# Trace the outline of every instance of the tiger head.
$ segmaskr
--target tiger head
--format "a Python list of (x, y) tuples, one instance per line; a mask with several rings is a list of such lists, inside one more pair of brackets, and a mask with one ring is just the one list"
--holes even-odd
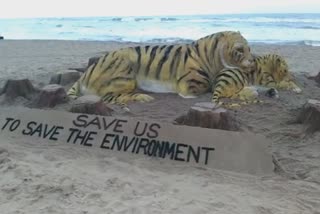
[(284, 80), (285, 80), (289, 81), (293, 79), (289, 71), (289, 67), (285, 59), (282, 57), (278, 55), (274, 54), (270, 55), (273, 57), (272, 61), (270, 62), (271, 70), (272, 75), (275, 81), (276, 82), (278, 83)]
[(218, 46), (220, 54), (220, 59), (224, 67), (237, 67), (241, 68), (244, 72), (250, 72), (254, 67), (254, 60), (252, 55), (250, 51), (250, 48), (247, 41), (240, 33), (241, 32), (235, 32), (229, 31), (231, 32), (223, 32), (223, 36), (222, 36)]
[[(268, 54), (262, 57), (263, 60), (262, 67), (262, 68), (265, 72), (269, 72), (272, 76), (277, 85), (277, 88), (282, 89), (291, 90), (299, 94), (302, 90), (296, 84), (293, 76), (289, 70), (289, 67), (286, 61), (282, 56), (275, 54)], [(255, 62), (258, 63), (260, 62)]]

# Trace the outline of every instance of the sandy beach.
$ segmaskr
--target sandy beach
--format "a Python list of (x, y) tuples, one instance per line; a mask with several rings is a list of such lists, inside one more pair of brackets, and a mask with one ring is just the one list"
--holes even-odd
[[(262, 134), (272, 141), (270, 151), (277, 159), (281, 165), (282, 171), (269, 176), (261, 177), (225, 171), (175, 165), (144, 158), (127, 159), (107, 156), (99, 149), (91, 150), (57, 142), (49, 144), (38, 142), (31, 142), (18, 139), (0, 139), (0, 213), (6, 214), (39, 213), (80, 213), (84, 214), (113, 213), (119, 214), (130, 213), (201, 213), (286, 214), (320, 214), (320, 132), (305, 136), (303, 125), (293, 123), (307, 99), (320, 99), (320, 87), (313, 80), (306, 78), (306, 74), (318, 74), (320, 66), (320, 48), (302, 45), (276, 45), (254, 44), (251, 45), (253, 54), (277, 53), (285, 57), (293, 74), (302, 90), (302, 94), (280, 91), (280, 99), (266, 99), (264, 104), (245, 106), (236, 111), (236, 117), (240, 121), (242, 130)], [(0, 88), (9, 79), (29, 78), (35, 86), (41, 87), (49, 83), (50, 77), (55, 73), (73, 68), (85, 67), (90, 57), (101, 55), (104, 52), (127, 46), (137, 45), (137, 43), (128, 43), (81, 41), (9, 40), (1, 40), (0, 45)], [(210, 93), (195, 99), (184, 99), (174, 94), (152, 94), (156, 99), (152, 102), (143, 104), (139, 103), (130, 104), (131, 116), (143, 120), (148, 119), (172, 123), (174, 119), (187, 111), (194, 103), (209, 101)], [(16, 105), (22, 105), (25, 100), (17, 100)], [(0, 109), (8, 106), (8, 104), (2, 103)], [(63, 106), (57, 106), (56, 109), (63, 110)], [(0, 111), (1, 116), (6, 111)]]

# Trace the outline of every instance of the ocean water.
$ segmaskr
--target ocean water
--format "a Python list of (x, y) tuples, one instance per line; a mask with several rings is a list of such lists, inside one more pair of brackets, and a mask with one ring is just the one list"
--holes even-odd
[(154, 42), (177, 42), (187, 40), (193, 40), (220, 31), (229, 30), (240, 31), (249, 42), (301, 44), (316, 46), (320, 46), (320, 13), (318, 14), (255, 14), (221, 15), (203, 15), (181, 16), (124, 17), (92, 17), (58, 18), (0, 19), (0, 34), (7, 39), (47, 39), (70, 40), (87, 40), (110, 41)]

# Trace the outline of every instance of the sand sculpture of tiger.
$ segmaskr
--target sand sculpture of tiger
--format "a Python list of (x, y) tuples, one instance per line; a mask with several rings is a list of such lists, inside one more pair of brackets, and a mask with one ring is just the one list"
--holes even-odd
[[(258, 98), (257, 100), (258, 92), (272, 93), (271, 96), (277, 96), (277, 89), (290, 90), (299, 94), (302, 91), (294, 81), (292, 76), (289, 71), (289, 67), (284, 58), (276, 54), (266, 54), (268, 55), (258, 56), (254, 58), (255, 67), (251, 72), (245, 72), (240, 68), (228, 68), (221, 70), (217, 76), (216, 75), (213, 91), (213, 95), (212, 99), (214, 103), (225, 104), (219, 100), (222, 98), (230, 98), (234, 99), (237, 98), (243, 101), (242, 104), (261, 102)], [(236, 104), (232, 104), (228, 106), (239, 106)]]
[(268, 55), (259, 56), (255, 57), (254, 62), (255, 60), (255, 75), (260, 77), (255, 79), (257, 79), (255, 83), (263, 86), (276, 88), (277, 89), (290, 90), (297, 93), (301, 93), (301, 88), (296, 84), (292, 75), (289, 71), (289, 67), (286, 61), (282, 56), (275, 54), (266, 54)]
[(91, 65), (75, 84), (68, 90), (68, 97), (75, 98), (84, 94), (94, 94), (100, 96), (104, 102), (126, 105), (130, 101), (135, 101), (146, 102), (154, 99), (150, 96), (142, 93), (136, 93), (135, 89), (140, 89), (151, 92), (172, 92), (177, 93), (183, 97), (190, 98), (208, 92), (212, 92), (213, 85), (215, 78), (219, 71), (225, 68), (229, 68), (238, 67), (245, 72), (249, 72), (254, 65), (252, 55), (246, 39), (239, 32), (227, 31), (212, 34), (199, 39), (189, 44), (184, 44), (153, 46), (139, 46), (120, 49), (106, 54), (99, 58), (98, 62)]

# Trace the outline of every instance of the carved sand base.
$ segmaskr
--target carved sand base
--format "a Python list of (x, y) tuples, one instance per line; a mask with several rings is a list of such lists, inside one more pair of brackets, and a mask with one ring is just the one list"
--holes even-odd
[(36, 106), (34, 107), (49, 107), (51, 108), (57, 105), (58, 104), (64, 103), (68, 101), (66, 92), (62, 86), (55, 84), (50, 84), (52, 85), (48, 85), (41, 89), (39, 97), (36, 100), (34, 105)]
[(298, 117), (298, 122), (304, 124), (305, 126), (305, 130), (307, 134), (313, 133), (317, 131), (320, 131), (320, 102), (319, 100), (309, 99), (305, 105), (304, 105), (302, 110), (299, 116)]
[(50, 80), (50, 84), (57, 84), (62, 85), (64, 86), (75, 82), (80, 78), (81, 74), (80, 72), (76, 71), (64, 71), (66, 72), (61, 72), (56, 74), (52, 76)]
[(19, 80), (8, 80), (5, 85), (3, 89), (2, 94), (4, 94), (6, 100), (12, 100), (19, 96), (23, 97), (27, 99), (31, 99), (33, 94), (37, 92), (38, 91), (32, 84), (28, 79), (21, 79)]
[(234, 131), (239, 130), (238, 124), (237, 123), (235, 119), (227, 109), (221, 108), (216, 108), (215, 104), (211, 103), (203, 102), (205, 103), (198, 103), (194, 105), (194, 106), (190, 108), (186, 115), (183, 115), (177, 118), (175, 121), (177, 124), (181, 125), (196, 126), (206, 128), (217, 129), (230, 130)]
[(75, 113), (82, 113), (100, 115), (106, 116), (110, 116), (113, 114), (111, 114), (113, 110), (111, 108), (107, 107), (105, 103), (103, 103), (99, 97), (92, 95), (89, 95), (80, 97), (76, 100), (75, 100), (69, 111)]

